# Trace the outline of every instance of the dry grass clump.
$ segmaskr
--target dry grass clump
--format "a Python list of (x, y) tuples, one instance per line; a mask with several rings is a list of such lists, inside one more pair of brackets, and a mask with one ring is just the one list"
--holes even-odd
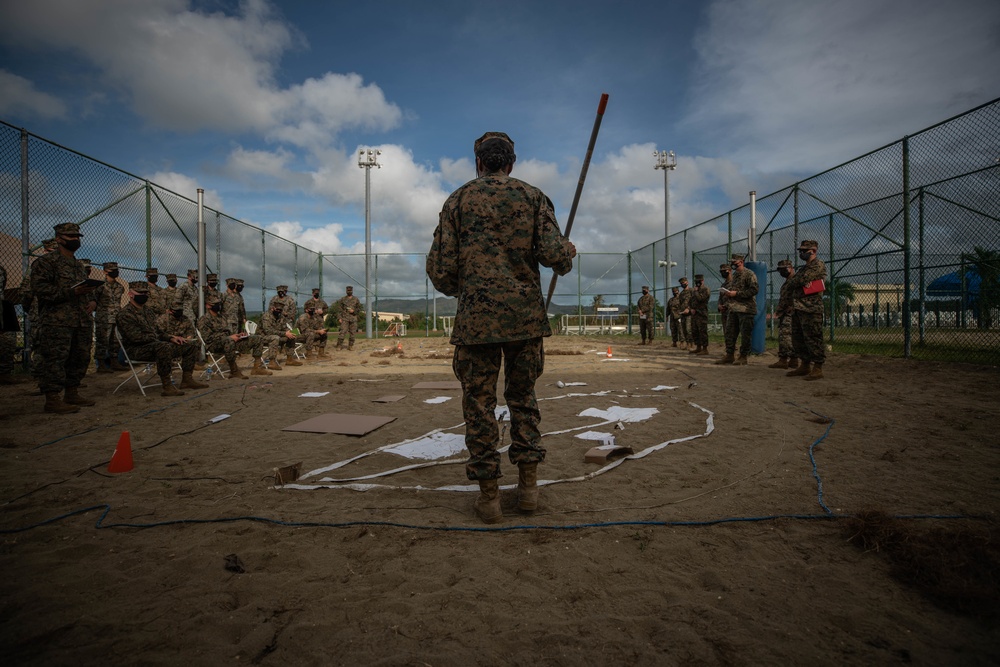
[(398, 347), (391, 347), (372, 351), (370, 356), (375, 357), (386, 357), (397, 356), (402, 357), (404, 353), (402, 349)]
[(864, 550), (878, 553), (889, 562), (891, 575), (899, 581), (915, 588), (935, 604), (951, 611), (982, 618), (992, 618), (1000, 615), (1000, 544), (996, 538), (994, 522), (952, 521), (938, 521), (932, 525), (914, 520), (897, 519), (877, 510), (866, 510), (847, 521), (848, 541)]
[(576, 350), (550, 349), (545, 349), (545, 355), (558, 356), (582, 355), (583, 352)]

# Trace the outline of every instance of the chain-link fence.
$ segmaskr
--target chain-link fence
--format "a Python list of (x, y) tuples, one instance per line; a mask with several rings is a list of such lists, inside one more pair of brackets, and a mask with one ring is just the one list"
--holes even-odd
[[(827, 291), (827, 337), (834, 350), (999, 364), (1000, 358), (1000, 99), (758, 199), (752, 212), (749, 204), (669, 236), (671, 282), (701, 273), (714, 294), (709, 313), (715, 312), (720, 265), (735, 251), (746, 252), (753, 217), (756, 259), (773, 269), (779, 259), (792, 258), (801, 239), (816, 239), (831, 278)], [(147, 266), (183, 277), (197, 262), (198, 204), (189, 198), (0, 122), (0, 262), (7, 272), (7, 288), (16, 287), (54, 224), (75, 220), (83, 226), (84, 246), (78, 255), (99, 263), (117, 260), (125, 280), (142, 280)], [(366, 268), (364, 255), (322, 255), (205, 206), (207, 272), (244, 279), (248, 311), (260, 310), (281, 283), (301, 303), (318, 286), (329, 301), (343, 294), (343, 285), (356, 285), (355, 294), (363, 299), (365, 282), (371, 285), (372, 310), (427, 315), (410, 333), (434, 329), (436, 316), (454, 314), (454, 304), (436, 294), (424, 275), (424, 253), (375, 254)], [(635, 327), (634, 310), (642, 285), (649, 285), (659, 305), (658, 322), (662, 328), (662, 305), (669, 295), (664, 238), (635, 251), (580, 253), (572, 272), (558, 281), (550, 312), (576, 319), (554, 319), (565, 333), (586, 333), (591, 328), (632, 333)], [(770, 336), (774, 334), (771, 318), (781, 286), (771, 272), (765, 286)]]

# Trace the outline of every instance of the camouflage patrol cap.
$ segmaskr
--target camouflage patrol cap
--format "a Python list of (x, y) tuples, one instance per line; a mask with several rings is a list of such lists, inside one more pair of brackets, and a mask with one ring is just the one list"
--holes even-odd
[(79, 224), (75, 223), (61, 223), (52, 227), (57, 235), (72, 236), (82, 236)]
[(777, 266), (780, 270), (780, 268), (791, 267), (793, 266), (791, 261), (787, 259), (783, 259), (778, 262)]
[(167, 273), (166, 276), (167, 280), (177, 280), (177, 274), (175, 273)]
[(231, 284), (235, 284), (238, 282), (236, 278), (227, 278), (225, 281), (227, 285)]
[(190, 277), (197, 277), (198, 275), (198, 270), (196, 269), (189, 269), (187, 272), (187, 276)]
[(681, 277), (678, 282), (682, 284), (687, 284), (688, 282), (688, 281), (687, 277)]
[(727, 263), (722, 263), (719, 268), (721, 269), (719, 270), (728, 270), (731, 268), (729, 264)]
[(695, 281), (703, 281), (704, 279), (704, 275), (702, 274), (695, 274), (694, 277)]
[(745, 260), (745, 256), (744, 254), (734, 253), (731, 257), (731, 261), (743, 261)]
[(149, 276), (155, 276), (159, 275), (158, 269), (156, 268), (151, 267), (146, 269), (146, 275)]
[(809, 249), (818, 250), (818, 242), (815, 240), (802, 240), (799, 246), (799, 249)]
[(286, 285), (278, 285), (276, 289), (278, 291), (288, 291), (288, 286)]
[(679, 292), (679, 288), (675, 286), (676, 287), (672, 287), (671, 290), (675, 295)]
[(213, 273), (209, 273), (207, 276), (207, 280), (214, 280), (212, 279), (218, 280), (218, 274)]
[(649, 288), (649, 286), (648, 285), (644, 285), (640, 288), (644, 290), (648, 290)]
[(514, 142), (506, 133), (492, 131), (486, 133), (474, 142), (474, 153), (478, 153), (480, 147), (482, 143), (490, 139), (501, 139), (509, 143), (512, 150), (514, 147)]
[(244, 285), (244, 279), (236, 279), (236, 282), (238, 286), (240, 286)]
[(148, 283), (144, 281), (134, 281), (129, 283), (129, 290), (138, 293), (148, 293), (149, 289), (148, 287)]
[(107, 271), (118, 270), (118, 266), (117, 262), (104, 262), (102, 266), (103, 270)]
[(318, 292), (322, 290), (318, 287), (311, 288), (313, 292)]

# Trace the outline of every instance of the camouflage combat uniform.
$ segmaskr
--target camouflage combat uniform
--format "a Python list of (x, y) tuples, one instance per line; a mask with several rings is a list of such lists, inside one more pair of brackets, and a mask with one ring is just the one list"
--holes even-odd
[(304, 303), (304, 311), (312, 308), (319, 314), (325, 315), (330, 307), (325, 300), (317, 296), (313, 296)]
[(683, 341), (681, 337), (680, 324), (680, 298), (679, 293), (672, 295), (667, 302), (666, 309), (669, 313), (669, 317), (672, 341), (675, 348), (679, 339)]
[(825, 280), (827, 275), (825, 264), (816, 256), (790, 276), (786, 283), (791, 291), (793, 312), (792, 317), (792, 342), (794, 355), (804, 362), (822, 365), (825, 361), (825, 349), (823, 341), (823, 319), (824, 309), (822, 292), (809, 295), (804, 294), (803, 287), (814, 280)]
[[(735, 339), (730, 340), (730, 334), (733, 330), (729, 326), (728, 322), (730, 314), (729, 307), (730, 297), (726, 294), (720, 293), (717, 306), (721, 316), (721, 325), (724, 337), (724, 345), (726, 350), (735, 349)], [(723, 279), (721, 290), (728, 291), (732, 288), (732, 274), (730, 264), (724, 264), (720, 266), (720, 275)]]
[(685, 314), (684, 311), (690, 309), (691, 288), (684, 284), (677, 298), (678, 302), (680, 326), (680, 334), (681, 340), (685, 345), (689, 345), (693, 343), (693, 339), (690, 328), (690, 313)]
[(739, 356), (746, 357), (750, 354), (751, 340), (755, 316), (757, 311), (756, 298), (758, 291), (758, 283), (754, 272), (745, 267), (740, 271), (732, 271), (730, 279), (730, 290), (737, 292), (736, 296), (730, 297), (727, 303), (729, 314), (727, 321), (726, 340), (726, 354), (731, 355), (735, 354), (737, 340), (739, 340)]
[(338, 309), (339, 329), (337, 347), (341, 346), (346, 333), (349, 335), (349, 345), (353, 346), (358, 329), (358, 320), (357, 313), (361, 308), (361, 303), (358, 298), (352, 295), (346, 295), (337, 302)]
[[(197, 313), (199, 306), (199, 298), (196, 284), (193, 284), (189, 281), (176, 288), (177, 294), (182, 300), (184, 314), (192, 321), (197, 320)], [(170, 295), (164, 295), (169, 298)]]
[(792, 322), (794, 309), (793, 307), (792, 290), (789, 285), (790, 276), (783, 283), (780, 289), (779, 300), (775, 313), (778, 318), (778, 353), (781, 358), (797, 359), (797, 355), (794, 349), (792, 341)]
[[(16, 331), (19, 327), (16, 316), (13, 317), (13, 321), (9, 321), (10, 313), (13, 309), (13, 303), (4, 300), (4, 293), (6, 289), (7, 277), (6, 270), (0, 265), (0, 303), (0, 340), (0, 377), (7, 377), (13, 374), (14, 366), (14, 356), (16, 349)], [(8, 304), (10, 309), (5, 318), (3, 306)]]
[(307, 355), (311, 353), (314, 346), (325, 347), (328, 337), (326, 333), (319, 334), (315, 331), (325, 329), (324, 321), (324, 317), (319, 314), (310, 315), (308, 312), (304, 312), (295, 323), (300, 332), (300, 336), (304, 338), (305, 350)]
[(239, 332), (230, 328), (225, 319), (220, 315), (210, 311), (198, 320), (197, 326), (205, 340), (206, 348), (214, 354), (223, 354), (231, 369), (235, 367), (237, 352), (249, 353), (256, 359), (262, 358), (263, 342), (259, 335), (251, 335), (238, 341), (234, 341), (229, 337)]
[(291, 295), (287, 294), (287, 288), (279, 291), (286, 291), (285, 297), (276, 295), (269, 301), (268, 310), (272, 310), (274, 303), (280, 303), (282, 307), (282, 315), (290, 322), (294, 322), (297, 317), (297, 305), (296, 301)]
[(93, 292), (79, 296), (74, 293), (72, 286), (88, 277), (88, 270), (76, 259), (57, 250), (42, 256), (33, 262), (31, 276), (31, 293), (38, 300), (39, 314), (39, 329), (45, 332), (37, 338), (36, 374), (41, 392), (45, 394), (79, 387), (89, 364), (94, 329), (91, 313), (96, 306), (96, 297)]
[(641, 340), (645, 343), (647, 339), (652, 342), (654, 335), (654, 315), (655, 299), (652, 294), (647, 293), (639, 298), (637, 305), (639, 312), (639, 319)]
[(708, 305), (711, 298), (711, 290), (703, 284), (698, 287), (696, 281), (696, 287), (690, 291), (689, 307), (691, 311), (692, 338), (696, 346), (701, 349), (707, 349), (708, 343)]
[[(188, 374), (192, 372), (201, 345), (196, 340), (179, 346), (170, 340), (171, 336), (185, 334), (172, 334), (158, 325), (158, 321), (164, 318), (173, 318), (170, 314), (158, 316), (145, 305), (138, 307), (130, 302), (117, 313), (117, 326), (129, 358), (135, 360), (156, 360), (158, 377), (165, 378), (171, 375), (173, 359), (180, 358), (183, 373)], [(195, 336), (193, 330), (189, 334)]]
[(295, 345), (299, 342), (297, 337), (290, 338), (286, 335), (289, 330), (287, 325), (288, 321), (283, 314), (276, 316), (272, 310), (269, 310), (262, 315), (258, 331), (268, 351), (266, 355), (268, 359), (277, 361), (281, 348), (285, 347), (286, 358), (292, 358)]
[(451, 342), (456, 346), (452, 367), (463, 388), (463, 410), (466, 426), (466, 444), (470, 454), (465, 471), (470, 480), (488, 480), (500, 477), (499, 431), (495, 412), (498, 375), (503, 357), (506, 386), (504, 392), (511, 422), (510, 461), (515, 464), (541, 462), (546, 457), (538, 426), (541, 419), (533, 388), (544, 367), (542, 338), (551, 334), (540, 283), (539, 263), (563, 276), (572, 269), (572, 245), (561, 234), (551, 202), (539, 189), (499, 171), (490, 172), (460, 187), (445, 202), (426, 262), (427, 274), (438, 291), (459, 298)]
[(125, 286), (116, 278), (107, 282), (95, 292), (97, 299), (97, 304), (95, 312), (95, 334), (94, 359), (100, 364), (105, 364), (113, 359), (117, 361), (118, 353), (118, 345), (114, 332), (116, 317), (122, 306), (122, 299), (126, 292)]
[(223, 307), (222, 316), (233, 331), (243, 331), (247, 319), (246, 316), (245, 303), (241, 294), (233, 289), (227, 289), (221, 297)]

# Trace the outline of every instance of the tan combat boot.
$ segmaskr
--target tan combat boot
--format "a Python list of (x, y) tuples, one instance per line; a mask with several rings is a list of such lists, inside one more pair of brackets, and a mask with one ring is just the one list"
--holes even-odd
[(161, 396), (166, 397), (183, 396), (185, 392), (181, 391), (173, 385), (171, 377), (168, 375), (161, 377), (161, 383), (162, 387)]
[(237, 362), (234, 358), (234, 360), (228, 364), (230, 372), (230, 377), (238, 379), (248, 379), (246, 375), (245, 376), (239, 368)]
[(67, 414), (79, 412), (79, 406), (67, 404), (62, 399), (60, 392), (46, 392), (45, 395), (46, 400), (43, 412), (59, 414)]
[(284, 369), (279, 363), (276, 357), (268, 359), (267, 366), (269, 370), (273, 370), (280, 371)]
[(733, 364), (735, 360), (733, 353), (727, 353), (724, 357), (720, 359), (715, 362), (716, 365), (724, 365)]
[(795, 357), (791, 357), (788, 359), (788, 363), (787, 368), (789, 369), (793, 369), (797, 368), (799, 364), (799, 360)]
[(201, 383), (195, 380), (193, 376), (193, 372), (183, 372), (180, 387), (183, 389), (199, 389), (208, 388), (209, 385)]
[(319, 346), (318, 351), (318, 359), (329, 359), (332, 357), (325, 352), (326, 346), (325, 344)]
[(809, 373), (805, 378), (808, 381), (817, 380), (823, 378), (823, 374), (822, 370), (823, 364), (821, 363), (815, 363)]
[(696, 354), (700, 353), (701, 349), (701, 348), (700, 344), (694, 348), (689, 350), (688, 354)]
[(810, 363), (803, 360), (797, 368), (786, 373), (786, 377), (808, 376), (810, 372)]
[(337, 350), (341, 350), (343, 349), (342, 340), (338, 340), (336, 345), (335, 348)]
[(788, 360), (785, 356), (780, 356), (778, 360), (772, 364), (768, 365), (768, 368), (781, 369), (785, 369), (789, 368)]
[(263, 366), (262, 362), (260, 357), (255, 357), (254, 360), (252, 369), (250, 373), (251, 376), (270, 376), (274, 374)]
[(733, 363), (735, 365), (739, 365), (743, 366), (748, 365), (748, 356), (741, 354)]
[(70, 405), (79, 406), (94, 406), (96, 403), (92, 400), (84, 397), (79, 394), (79, 387), (65, 388), (65, 397), (63, 402)]
[(677, 346), (678, 348), (678, 344), (675, 340), (672, 344), (672, 347), (676, 348)]
[(502, 520), (503, 516), (501, 507), (498, 481), (495, 479), (490, 480), (479, 480), (480, 491), (480, 495), (475, 502), (474, 507), (476, 513), (482, 521), (488, 524), (496, 523)]
[(354, 343), (352, 341), (348, 346), (348, 351), (352, 351), (354, 347)]
[(519, 511), (527, 513), (534, 512), (537, 508), (538, 497), (537, 476), (537, 462), (530, 463), (519, 463), (518, 466), (519, 471), (517, 495), (518, 499), (518, 507)]
[(697, 354), (702, 355), (707, 355), (709, 354), (707, 345), (703, 346), (699, 352), (697, 352)]
[(304, 364), (293, 356), (286, 355), (286, 359), (284, 363), (285, 366), (301, 366)]

